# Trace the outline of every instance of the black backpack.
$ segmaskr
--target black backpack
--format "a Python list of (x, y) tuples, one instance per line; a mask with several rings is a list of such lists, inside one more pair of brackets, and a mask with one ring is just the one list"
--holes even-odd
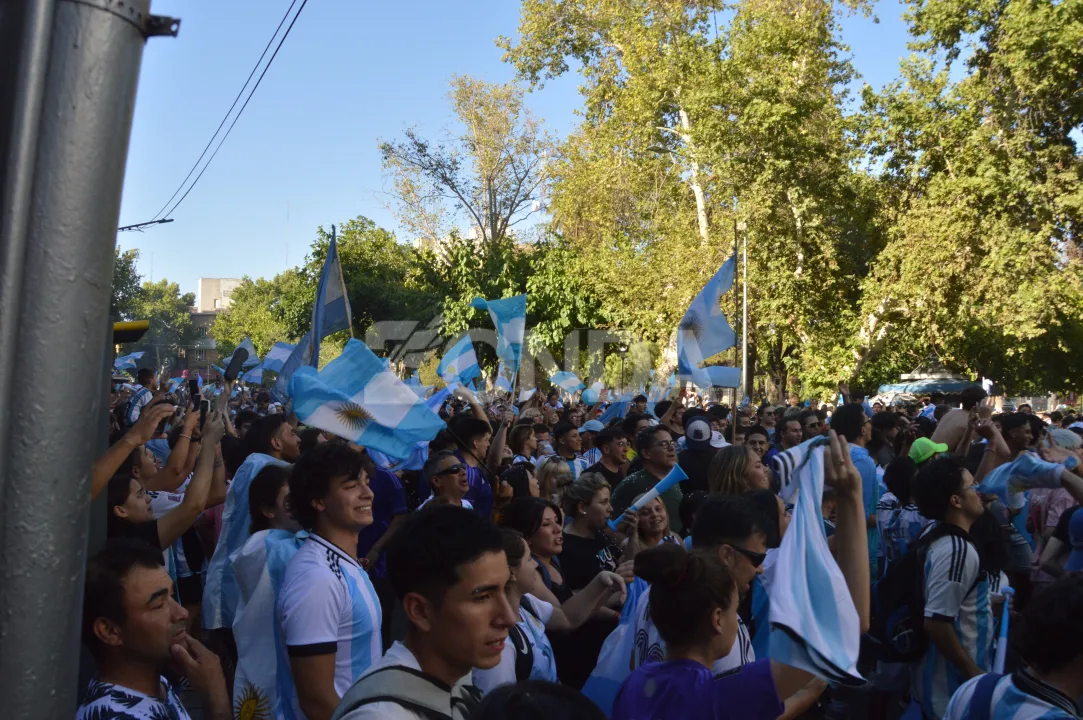
[[(515, 657), (515, 676), (517, 683), (528, 679), (533, 668), (534, 656), (533, 646), (523, 630), (518, 623), (509, 629), (509, 637), (516, 652)], [(520, 607), (531, 616), (540, 621), (540, 620), (524, 596), (520, 603)]]
[(949, 535), (957, 536), (972, 544), (969, 535), (959, 527), (946, 523), (940, 523), (917, 540), (904, 555), (891, 563), (880, 581), (874, 586), (870, 635), (877, 644), (880, 661), (893, 663), (910, 662), (920, 659), (927, 649), (929, 640), (924, 628), (924, 569), (928, 548), (934, 541)]

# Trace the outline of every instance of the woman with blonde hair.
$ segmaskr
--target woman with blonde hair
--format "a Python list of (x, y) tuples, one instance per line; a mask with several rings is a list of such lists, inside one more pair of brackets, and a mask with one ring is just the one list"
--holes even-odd
[(710, 494), (738, 495), (755, 490), (769, 488), (770, 484), (767, 470), (758, 455), (745, 446), (732, 445), (721, 449), (714, 456), (708, 471), (708, 485)]
[(573, 482), (574, 478), (571, 468), (563, 459), (556, 455), (551, 455), (537, 467), (536, 476), (539, 489), (539, 496), (556, 504), (563, 507), (562, 498), (567, 487)]

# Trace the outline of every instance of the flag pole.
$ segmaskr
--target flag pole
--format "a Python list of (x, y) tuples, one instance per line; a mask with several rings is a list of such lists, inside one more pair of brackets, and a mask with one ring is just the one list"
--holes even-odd
[[(355, 338), (352, 322), (352, 311), (347, 302), (347, 314), (348, 328), (351, 340)], [(337, 264), (339, 275), (339, 280), (344, 292), (346, 287), (342, 273), (342, 266), (341, 259), (340, 256)], [(337, 254), (337, 237), (336, 226), (332, 224), (331, 242), (336, 246), (336, 256)]]

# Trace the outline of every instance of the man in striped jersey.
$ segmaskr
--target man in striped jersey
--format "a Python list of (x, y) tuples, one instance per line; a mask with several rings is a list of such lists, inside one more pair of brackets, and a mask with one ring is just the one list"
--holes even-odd
[(1022, 631), (1017, 634), (1018, 649), (1027, 666), (1007, 676), (986, 675), (966, 683), (953, 695), (945, 714), (945, 720), (963, 720), (982, 715), (992, 720), (1068, 720), (1083, 717), (1079, 702), (1083, 695), (1083, 615), (1079, 612), (1083, 604), (1083, 573), (1073, 573), (1064, 577), (1036, 596), (1024, 614)]
[(278, 717), (290, 720), (330, 720), (343, 694), (365, 670), (382, 656), (380, 601), (366, 573), (361, 567), (356, 556), (359, 533), (373, 522), (373, 497), (359, 452), (339, 441), (323, 443), (300, 457), (290, 473), (289, 494), (291, 514), (309, 534), (288, 565), (276, 601), (276, 612), (289, 661), (289, 668), (279, 668)]
[(930, 640), (925, 656), (917, 662), (912, 674), (912, 699), (920, 705), (925, 718), (942, 719), (952, 694), (964, 683), (990, 669), (993, 634), (992, 619), (989, 613), (978, 613), (978, 607), (988, 605), (988, 584), (979, 582), (981, 574), (978, 551), (967, 535), (972, 525), (985, 511), (973, 477), (956, 458), (942, 458), (924, 465), (915, 480), (912, 494), (922, 515), (938, 523), (952, 526), (952, 531), (931, 543), (926, 551), (923, 571), (924, 593), (924, 628)]
[(157, 388), (156, 376), (154, 370), (149, 368), (143, 368), (138, 371), (136, 388), (128, 404), (125, 416), (126, 426), (131, 427), (137, 422), (144, 407), (150, 403)]

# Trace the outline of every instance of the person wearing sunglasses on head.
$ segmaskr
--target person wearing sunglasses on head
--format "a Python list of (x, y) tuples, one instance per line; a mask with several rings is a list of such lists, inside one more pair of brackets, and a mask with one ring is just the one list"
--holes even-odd
[(424, 469), (425, 475), (429, 478), (432, 495), (420, 504), (419, 509), (430, 503), (435, 504), (448, 504), (473, 509), (472, 503), (464, 498), (469, 489), (469, 484), (465, 464), (452, 451), (442, 451), (433, 455), (426, 463)]

